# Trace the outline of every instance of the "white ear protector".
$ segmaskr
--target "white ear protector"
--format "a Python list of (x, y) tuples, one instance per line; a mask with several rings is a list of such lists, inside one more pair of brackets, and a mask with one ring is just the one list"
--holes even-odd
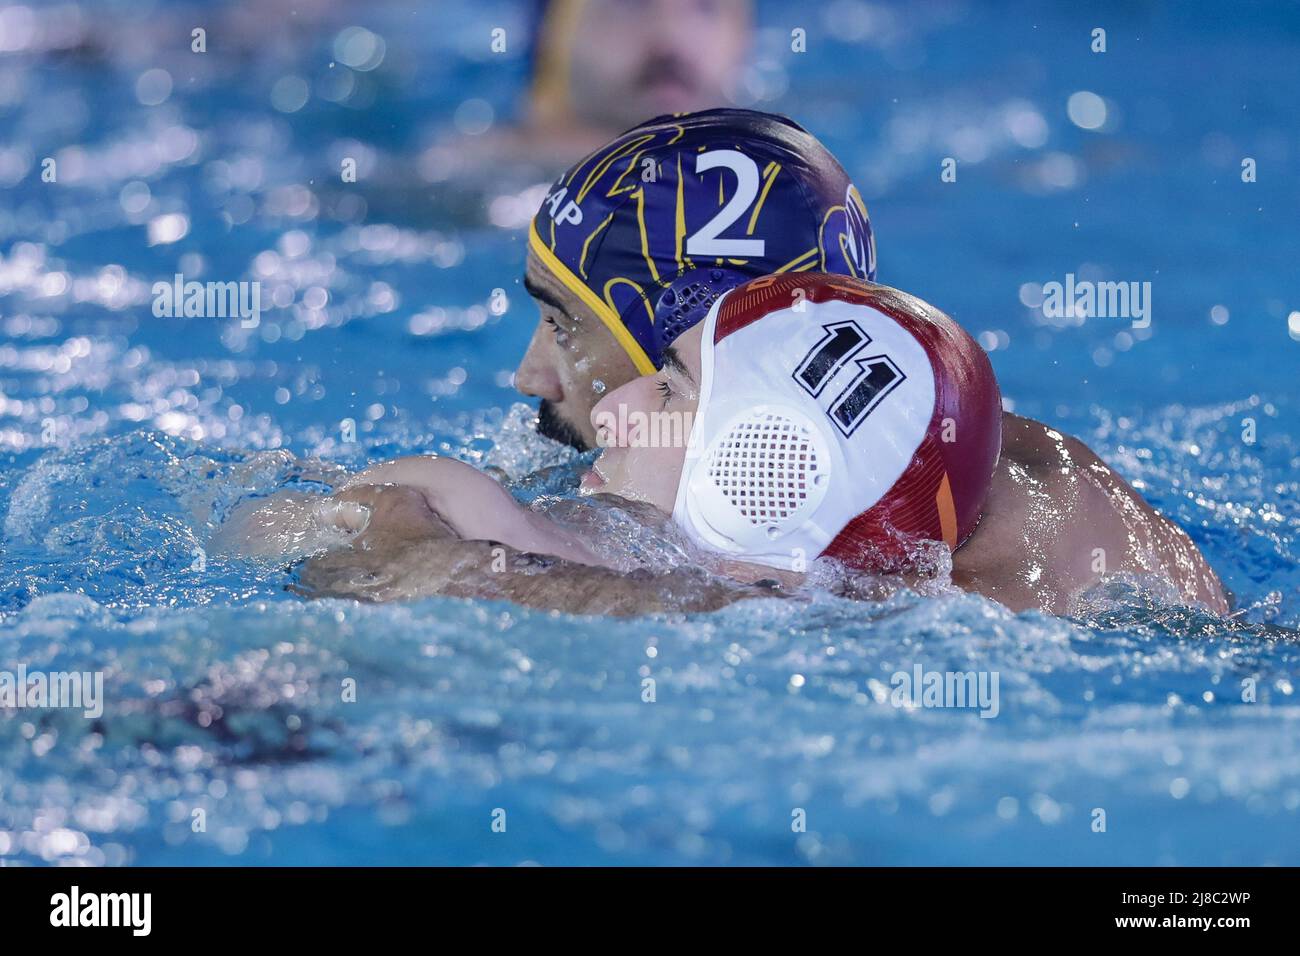
[(934, 407), (934, 378), (924, 348), (892, 318), (867, 305), (838, 301), (776, 307), (756, 320), (718, 334), (719, 315), (734, 290), (716, 300), (702, 323), (700, 397), (673, 511), (674, 520), (696, 544), (709, 551), (780, 569), (801, 570), (824, 552), (847, 524), (882, 498), (902, 474), (925, 435)]

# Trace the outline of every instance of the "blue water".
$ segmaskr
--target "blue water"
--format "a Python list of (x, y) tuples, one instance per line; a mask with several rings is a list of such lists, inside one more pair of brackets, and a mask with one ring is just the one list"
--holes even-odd
[[(340, 469), (405, 452), (436, 451), (503, 468), (523, 496), (571, 489), (580, 461), (535, 436), (508, 380), (536, 316), (518, 284), (524, 246), (509, 200), (538, 181), (526, 168), (503, 173), (481, 196), (415, 171), (466, 99), (482, 99), (507, 124), (524, 70), (519, 49), (493, 60), (479, 42), (493, 25), (523, 25), (509, 4), (378, 4), (324, 19), (240, 18), (233, 4), (206, 9), (216, 41), (205, 59), (176, 44), (196, 21), (177, 4), (86, 4), (72, 25), (0, 9), (0, 670), (102, 670), (108, 703), (97, 722), (67, 710), (0, 710), (0, 863), (863, 863), (1300, 864), (1300, 606), (1297, 383), (1300, 355), (1299, 17), (1294, 6), (1114, 3), (1084, 13), (1011, 5), (840, 3), (817, 9), (761, 4), (750, 105), (792, 113), (839, 154), (866, 196), (879, 241), (880, 278), (944, 307), (987, 345), (1010, 405), (1077, 434), (1192, 534), (1237, 598), (1230, 622), (1162, 604), (1116, 581), (1080, 620), (1013, 614), (979, 597), (900, 595), (885, 603), (751, 601), (711, 615), (623, 620), (560, 617), (501, 604), (438, 599), (384, 607), (300, 600), (284, 591), (290, 572), (205, 555), (214, 526), (237, 501), (287, 486), (318, 488)], [(196, 278), (258, 278), (277, 304), (252, 331), (226, 320), (153, 318), (149, 287), (179, 271)], [(1067, 276), (1153, 283), (1150, 330), (1114, 318), (1054, 324), (1032, 307), (1036, 286)], [(892, 706), (890, 676), (915, 667), (998, 673), (1000, 714)], [(383, 62), (338, 81), (335, 39), (355, 23), (384, 38)], [(1071, 122), (1066, 103), (1081, 90), (1102, 98), (1106, 123), (1095, 131)], [(338, 184), (339, 156), (362, 156), (360, 188)], [(809, 31), (808, 54), (785, 53), (793, 26)], [(1107, 53), (1088, 51), (1094, 26), (1108, 28)], [(942, 158), (958, 159), (956, 183), (940, 182)], [(45, 156), (57, 158), (58, 183), (40, 182)], [(357, 421), (357, 443), (339, 440), (343, 418)], [(1242, 158), (1256, 159), (1257, 182), (1241, 182)], [(555, 463), (563, 467), (540, 485), (525, 476)], [(496, 288), (510, 296), (504, 315), (489, 308)], [(296, 107), (297, 75), (312, 95)]]

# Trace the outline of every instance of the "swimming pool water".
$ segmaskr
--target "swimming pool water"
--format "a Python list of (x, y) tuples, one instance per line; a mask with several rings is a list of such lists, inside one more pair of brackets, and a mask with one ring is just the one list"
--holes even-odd
[[(1079, 435), (1194, 537), (1238, 600), (1231, 621), (1165, 605), (1118, 581), (1078, 621), (1011, 613), (980, 597), (900, 595), (883, 603), (751, 601), (710, 615), (622, 620), (564, 617), (496, 603), (438, 599), (388, 606), (303, 601), (285, 592), (289, 571), (206, 555), (213, 528), (237, 501), (283, 487), (322, 488), (339, 470), (397, 454), (435, 451), (502, 468), (522, 497), (571, 491), (584, 460), (535, 436), (508, 380), (535, 318), (520, 285), (523, 234), (507, 225), (531, 181), (524, 171), (489, 188), (494, 215), (469, 214), (456, 185), (411, 173), (466, 99), (484, 99), (506, 123), (523, 63), (489, 61), (475, 46), (490, 24), (522, 22), (510, 5), (388, 3), (295, 29), (274, 26), (203, 61), (148, 32), (172, 5), (89, 5), (81, 52), (33, 51), (55, 41), (8, 15), (0, 88), (0, 669), (103, 671), (107, 703), (98, 721), (65, 710), (0, 710), (0, 863), (857, 863), (1300, 864), (1300, 608), (1297, 383), (1300, 354), (1299, 136), (1300, 20), (1286, 8), (1116, 3), (1086, 14), (1013, 5), (839, 3), (811, 11), (761, 5), (752, 105), (789, 112), (829, 144), (864, 191), (878, 236), (880, 277), (949, 311), (986, 345), (1013, 408)], [(177, 272), (202, 279), (258, 278), (276, 304), (255, 330), (212, 319), (154, 319), (149, 288)], [(1150, 330), (1117, 318), (1055, 324), (1030, 307), (1037, 287), (1067, 276), (1153, 283)], [(892, 705), (891, 675), (915, 667), (998, 674), (999, 714)], [(329, 101), (332, 42), (355, 22), (386, 39), (383, 64), (354, 74), (352, 100)], [(1081, 90), (1101, 97), (1106, 125), (1091, 131), (1071, 123), (1066, 104)], [(361, 155), (362, 189), (336, 186), (338, 156)], [(284, 76), (303, 77), (313, 96), (296, 112), (285, 106)], [(797, 24), (814, 40), (804, 59), (783, 52)], [(1089, 32), (1107, 26), (1108, 53), (1089, 52)], [(43, 157), (58, 159), (59, 183), (40, 182)], [(957, 158), (957, 182), (940, 182), (940, 161)], [(1241, 182), (1241, 158), (1257, 160), (1258, 181)], [(344, 418), (357, 422), (357, 442), (341, 441)], [(504, 315), (490, 307), (495, 288), (510, 298)]]

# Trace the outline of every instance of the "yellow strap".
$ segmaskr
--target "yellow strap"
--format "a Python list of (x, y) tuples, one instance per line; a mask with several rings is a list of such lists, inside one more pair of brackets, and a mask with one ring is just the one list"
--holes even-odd
[(583, 303), (602, 320), (628, 355), (642, 376), (656, 373), (656, 367), (642, 347), (611, 307), (576, 276), (546, 245), (537, 232), (535, 223), (530, 223), (529, 238), (530, 248), (542, 263), (565, 287), (578, 296)]

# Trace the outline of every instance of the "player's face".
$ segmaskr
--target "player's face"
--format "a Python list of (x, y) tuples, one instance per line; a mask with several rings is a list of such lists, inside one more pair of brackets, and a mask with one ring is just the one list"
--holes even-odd
[(741, 74), (749, 49), (752, 26), (749, 0), (589, 0), (574, 38), (570, 68), (569, 95), (579, 119), (588, 124), (624, 129), (658, 115), (728, 105), (727, 84)]
[(528, 348), (515, 373), (515, 387), (524, 394), (541, 399), (538, 430), (548, 437), (584, 450), (595, 446), (597, 435), (591, 420), (592, 409), (607, 394), (637, 377), (636, 367), (602, 321), (544, 267), (530, 251), (525, 272), (525, 285), (540, 310), (540, 317)]
[(582, 479), (584, 493), (612, 493), (631, 500), (646, 502), (671, 515), (699, 402), (701, 324), (683, 334), (665, 353), (665, 367), (652, 375), (638, 377), (602, 398), (590, 416), (603, 452)]

